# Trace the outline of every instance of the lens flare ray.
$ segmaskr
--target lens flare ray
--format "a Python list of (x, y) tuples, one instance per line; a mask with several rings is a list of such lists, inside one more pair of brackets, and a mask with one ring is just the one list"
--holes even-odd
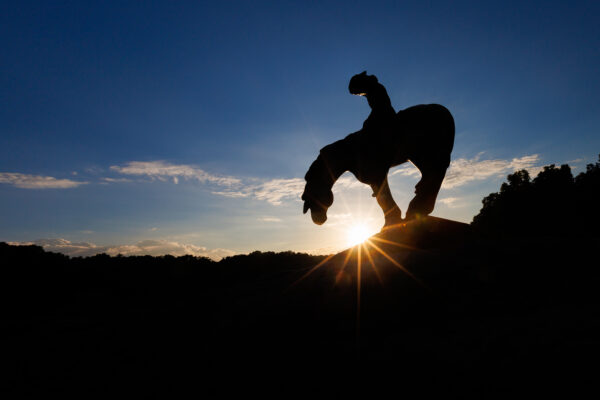
[(394, 265), (405, 273), (422, 286), (427, 287), (409, 271), (403, 266), (395, 260), (383, 250), (372, 242), (368, 241), (367, 243), (371, 246), (377, 251), (381, 254), (387, 259)]
[(422, 251), (424, 250), (409, 245), (393, 241), (381, 238), (374, 236), (373, 236), (368, 240), (373, 240), (379, 242), (391, 245), (409, 250), (414, 251)]
[(334, 286), (336, 286), (342, 278), (344, 270), (348, 263), (354, 250), (354, 246), (353, 248), (349, 249), (341, 268), (337, 274), (336, 275)]
[(366, 242), (362, 244), (365, 254), (366, 254), (372, 269), (373, 269), (376, 275), (381, 286), (384, 286), (383, 280), (379, 271), (375, 264), (375, 263), (368, 249), (365, 244), (366, 244)]
[(357, 250), (357, 298), (356, 321), (356, 345), (358, 350), (360, 350), (360, 322), (361, 300), (361, 265), (362, 257), (361, 250), (363, 246), (362, 242), (360, 245), (356, 246)]

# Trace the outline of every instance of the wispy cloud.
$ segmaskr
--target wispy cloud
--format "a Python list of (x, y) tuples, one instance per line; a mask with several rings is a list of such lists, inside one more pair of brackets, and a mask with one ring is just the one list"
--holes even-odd
[(299, 200), (305, 184), (304, 180), (300, 178), (293, 178), (289, 179), (274, 179), (258, 184), (240, 184), (230, 190), (220, 191), (214, 191), (211, 193), (218, 195), (235, 198), (249, 197), (266, 201), (274, 205), (280, 205), (284, 200), (293, 199)]
[(210, 183), (222, 186), (232, 186), (240, 183), (240, 179), (228, 176), (222, 176), (211, 174), (193, 165), (181, 164), (173, 164), (163, 161), (132, 161), (122, 166), (111, 166), (109, 170), (125, 175), (129, 175), (146, 176), (152, 179), (163, 181), (170, 179), (176, 184), (182, 179), (187, 180), (196, 180), (201, 183)]
[(92, 256), (97, 254), (104, 253), (114, 256), (120, 254), (127, 256), (130, 255), (148, 255), (157, 256), (169, 254), (175, 256), (188, 255), (209, 257), (213, 259), (218, 260), (224, 257), (234, 255), (234, 251), (219, 248), (215, 249), (209, 249), (205, 247), (171, 241), (161, 240), (144, 240), (132, 245), (125, 244), (121, 245), (104, 246), (100, 246), (87, 242), (73, 242), (60, 238), (55, 239), (41, 239), (30, 242), (9, 242), (9, 244), (16, 245), (29, 245), (34, 244), (42, 247), (47, 251), (56, 252), (72, 256)]
[(211, 192), (212, 194), (233, 198), (242, 198), (249, 197), (251, 192), (247, 192), (231, 190), (229, 191), (215, 191)]
[(302, 178), (293, 178), (291, 179), (276, 179), (265, 182), (255, 187), (251, 188), (252, 196), (260, 200), (264, 200), (272, 204), (277, 205), (281, 204), (283, 199), (294, 198), (299, 199), (304, 188), (305, 182)]
[(56, 239), (40, 239), (28, 242), (7, 242), (12, 245), (37, 245), (42, 247), (47, 251), (62, 253), (71, 256), (89, 256), (101, 253), (106, 252), (107, 247), (96, 246), (95, 244), (84, 242), (72, 242), (61, 238)]
[[(238, 188), (224, 191), (213, 191), (212, 193), (218, 195), (235, 198), (239, 198), (248, 197), (266, 201), (274, 205), (280, 205), (287, 200), (299, 200), (306, 184), (305, 180), (301, 178), (291, 178), (289, 179), (275, 179), (264, 182), (260, 184), (238, 185)], [(341, 177), (335, 184), (333, 188), (334, 193), (365, 185), (352, 177)]]
[[(222, 176), (209, 173), (193, 165), (181, 164), (171, 164), (164, 161), (133, 161), (120, 166), (111, 166), (110, 170), (124, 175), (135, 176), (143, 176), (155, 180), (163, 181), (172, 180), (174, 184), (178, 184), (180, 179), (195, 180), (204, 184), (212, 184), (218, 187), (210, 192), (215, 195), (232, 198), (252, 198), (265, 201), (273, 205), (281, 205), (284, 201), (293, 200), (299, 200), (306, 182), (301, 178), (276, 178), (257, 183), (257, 179), (245, 179), (229, 176)], [(336, 192), (364, 185), (352, 177), (344, 176), (337, 181), (333, 189)], [(126, 182), (128, 178), (101, 178), (103, 182)]]
[(107, 183), (125, 183), (132, 182), (132, 180), (127, 178), (116, 178), (104, 177), (100, 179)]
[[(193, 165), (181, 164), (171, 164), (164, 161), (131, 161), (122, 166), (110, 166), (112, 171), (125, 175), (131, 175), (143, 176), (162, 181), (172, 180), (176, 185), (180, 179), (189, 180), (195, 180), (201, 183), (212, 184), (219, 187), (217, 191), (212, 189), (211, 194), (232, 198), (252, 198), (265, 201), (274, 205), (281, 205), (284, 201), (293, 200), (300, 200), (300, 196), (304, 188), (305, 182), (303, 178), (282, 178), (267, 180), (261, 183), (250, 179), (246, 180), (230, 176), (222, 176), (209, 173)], [(535, 173), (540, 168), (535, 166), (539, 160), (539, 156), (535, 154), (507, 160), (498, 159), (490, 160), (481, 160), (483, 152), (470, 159), (462, 158), (452, 161), (443, 184), (443, 188), (455, 188), (474, 181), (479, 181), (498, 176), (499, 177), (516, 170), (526, 168)], [(345, 190), (357, 188), (364, 185), (351, 176), (343, 176), (336, 183), (333, 190), (338, 193)], [(414, 166), (408, 165), (394, 171), (391, 175), (400, 174), (406, 176), (420, 177), (420, 172)], [(102, 178), (107, 182), (117, 182), (116, 178)]]
[(129, 255), (139, 255), (146, 254), (155, 256), (168, 254), (176, 256), (186, 255), (203, 256), (218, 260), (224, 257), (236, 254), (232, 250), (218, 248), (216, 249), (209, 249), (203, 246), (199, 246), (164, 240), (144, 240), (132, 245), (128, 245), (112, 246), (107, 249), (107, 254), (114, 255), (118, 254)]
[(326, 246), (326, 247), (303, 249), (298, 250), (298, 252), (310, 254), (315, 255), (329, 255), (337, 253), (340, 251), (345, 249), (345, 247), (343, 246)]
[(351, 189), (359, 187), (363, 187), (366, 185), (364, 184), (359, 181), (353, 176), (343, 176), (337, 180), (333, 188), (334, 194), (336, 191), (340, 191), (346, 189)]
[(445, 204), (447, 207), (452, 208), (456, 208), (461, 206), (457, 203), (460, 199), (456, 197), (445, 197), (447, 198), (443, 198), (436, 200), (440, 203)]
[(493, 160), (480, 160), (482, 153), (471, 159), (459, 159), (452, 162), (444, 180), (443, 187), (448, 189), (458, 187), (473, 181), (479, 181), (494, 177), (501, 177), (509, 173), (519, 170), (535, 167), (539, 160), (539, 155), (535, 154), (509, 160), (503, 160), (499, 159)]
[[(210, 192), (216, 195), (233, 198), (253, 198), (266, 201), (274, 205), (279, 205), (286, 199), (299, 198), (304, 186), (304, 180), (299, 178), (283, 179), (272, 179), (256, 184), (256, 179), (245, 181), (239, 178), (230, 176), (223, 176), (209, 173), (193, 165), (181, 164), (173, 164), (163, 161), (133, 161), (120, 166), (111, 166), (110, 170), (124, 175), (135, 176), (143, 176), (153, 180), (164, 181), (171, 180), (175, 184), (179, 183), (180, 179), (196, 181), (203, 184), (210, 184), (221, 188)], [(101, 178), (105, 183), (126, 182), (128, 178)]]
[(264, 222), (280, 222), (282, 221), (280, 218), (271, 216), (266, 216), (259, 218), (259, 221)]
[(49, 176), (35, 175), (7, 172), (0, 172), (0, 183), (10, 184), (16, 187), (26, 189), (61, 189), (74, 188), (89, 183), (82, 181), (76, 181), (69, 179), (59, 179)]
[[(540, 159), (538, 154), (524, 156), (507, 160), (498, 159), (486, 160), (481, 160), (483, 153), (479, 153), (474, 157), (470, 159), (464, 158), (457, 159), (452, 161), (447, 171), (442, 187), (447, 189), (459, 187), (471, 182), (485, 180), (494, 177), (501, 177), (509, 173), (522, 169), (528, 169), (533, 177), (539, 171), (540, 167), (536, 166)], [(405, 166), (393, 172), (392, 175), (400, 174), (406, 176), (420, 176), (419, 170), (413, 166)]]

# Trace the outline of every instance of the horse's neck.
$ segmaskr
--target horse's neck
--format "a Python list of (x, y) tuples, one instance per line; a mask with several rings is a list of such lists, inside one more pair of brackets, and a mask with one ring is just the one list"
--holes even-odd
[(328, 181), (327, 183), (332, 186), (342, 174), (350, 169), (350, 164), (351, 156), (349, 152), (348, 146), (344, 139), (335, 142), (321, 149), (320, 156), (322, 159)]

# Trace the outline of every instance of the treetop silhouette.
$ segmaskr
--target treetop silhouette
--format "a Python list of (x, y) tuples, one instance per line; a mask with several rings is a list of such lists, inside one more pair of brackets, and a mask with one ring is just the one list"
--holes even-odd
[(513, 236), (542, 235), (560, 236), (587, 235), (597, 232), (597, 227), (600, 222), (600, 211), (598, 207), (600, 196), (600, 157), (596, 164), (588, 164), (585, 172), (573, 177), (570, 166), (566, 164), (557, 167), (553, 164), (546, 167), (532, 180), (527, 170), (521, 170), (509, 175), (506, 182), (501, 185), (499, 192), (490, 194), (482, 200), (483, 206), (479, 214), (474, 217), (472, 224), (478, 231), (492, 235)]

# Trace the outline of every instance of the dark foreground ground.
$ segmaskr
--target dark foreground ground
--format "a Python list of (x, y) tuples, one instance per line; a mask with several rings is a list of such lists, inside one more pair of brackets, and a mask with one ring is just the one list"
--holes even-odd
[[(361, 248), (338, 254), (306, 276), (324, 258), (290, 253), (255, 253), (214, 263), (204, 259), (163, 257), (69, 259), (34, 247), (16, 247), (0, 244), (2, 304), (1, 391), (11, 393), (10, 398), (46, 396), (55, 393), (82, 398), (118, 396), (181, 398), (185, 394), (220, 398), (232, 393), (263, 396), (357, 397), (381, 398), (386, 392), (395, 397), (422, 398), (538, 398), (554, 393), (576, 398), (597, 394), (600, 353), (600, 275), (598, 257), (599, 238), (562, 238), (549, 232), (546, 238), (508, 239), (484, 239), (472, 233), (466, 225), (431, 218), (422, 223), (387, 231)], [(357, 299), (357, 273), (360, 268), (360, 311)]]

